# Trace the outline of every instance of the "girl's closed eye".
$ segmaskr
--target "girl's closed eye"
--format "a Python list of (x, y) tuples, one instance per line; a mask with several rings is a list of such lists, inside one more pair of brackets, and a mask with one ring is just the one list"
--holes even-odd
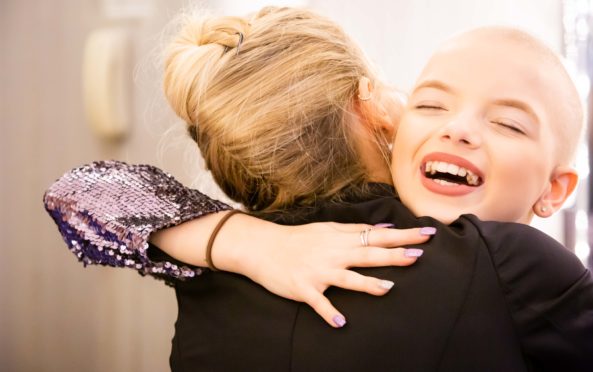
[(491, 122), (497, 125), (502, 128), (519, 134), (525, 135), (526, 133), (515, 123), (507, 121), (499, 120), (495, 120)]
[(422, 102), (415, 105), (414, 108), (418, 110), (443, 111), (447, 111), (447, 110), (444, 105), (434, 102)]

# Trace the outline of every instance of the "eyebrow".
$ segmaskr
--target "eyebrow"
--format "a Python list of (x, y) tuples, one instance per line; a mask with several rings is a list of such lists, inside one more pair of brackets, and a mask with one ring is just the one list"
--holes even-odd
[(534, 119), (535, 122), (538, 123), (540, 122), (539, 118), (535, 111), (530, 105), (523, 101), (514, 99), (498, 99), (493, 102), (494, 105), (500, 106), (513, 107), (525, 112)]
[(454, 93), (454, 89), (450, 86), (438, 80), (426, 80), (420, 84), (413, 90), (412, 94), (419, 90), (423, 88), (433, 88), (437, 89), (442, 90), (449, 93)]

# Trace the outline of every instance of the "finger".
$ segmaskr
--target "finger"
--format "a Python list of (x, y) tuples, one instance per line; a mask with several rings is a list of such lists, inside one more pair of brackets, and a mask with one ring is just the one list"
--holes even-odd
[(347, 224), (334, 222), (331, 222), (327, 223), (322, 223), (332, 227), (335, 230), (341, 232), (355, 233), (359, 233), (364, 230), (368, 228), (373, 228), (373, 226), (369, 224), (357, 223), (351, 223)]
[(367, 247), (360, 247), (345, 253), (345, 261), (347, 267), (372, 267), (395, 266), (407, 266), (413, 264), (422, 255), (423, 250), (419, 249), (395, 248)]
[(313, 290), (305, 297), (304, 301), (331, 326), (335, 328), (342, 328), (346, 323), (346, 319), (331, 303), (323, 294)]
[(385, 247), (395, 247), (423, 243), (430, 239), (430, 237), (436, 233), (436, 229), (427, 227), (421, 228), (403, 229), (375, 228), (368, 233), (368, 242), (370, 246)]
[(393, 287), (394, 283), (391, 281), (379, 279), (374, 277), (366, 276), (350, 270), (340, 270), (333, 273), (333, 277), (328, 281), (331, 285), (348, 290), (362, 292), (377, 296), (385, 295)]

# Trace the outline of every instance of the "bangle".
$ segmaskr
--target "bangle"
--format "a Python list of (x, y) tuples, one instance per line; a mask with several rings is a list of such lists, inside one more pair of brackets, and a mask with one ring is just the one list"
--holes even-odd
[(235, 209), (232, 210), (224, 216), (222, 218), (215, 227), (211, 235), (207, 244), (206, 251), (206, 259), (205, 259), (209, 269), (213, 271), (217, 271), (218, 270), (214, 264), (212, 258), (212, 250), (214, 241), (218, 233), (227, 220), (234, 215), (240, 213), (245, 213), (239, 210)]

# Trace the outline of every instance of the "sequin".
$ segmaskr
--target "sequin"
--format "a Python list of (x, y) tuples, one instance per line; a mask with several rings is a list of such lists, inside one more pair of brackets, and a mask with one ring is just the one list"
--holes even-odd
[(134, 268), (142, 275), (149, 274), (169, 282), (173, 279), (191, 278), (202, 273), (203, 269), (186, 266), (179, 266), (167, 261), (153, 262), (147, 255), (149, 235), (154, 231), (179, 224), (206, 214), (231, 209), (228, 205), (212, 199), (196, 190), (187, 188), (172, 177), (156, 167), (148, 165), (131, 165), (118, 161), (98, 161), (87, 165), (71, 170), (51, 185), (44, 195), (45, 208), (56, 223), (61, 234), (71, 251), (84, 265), (93, 264)]

